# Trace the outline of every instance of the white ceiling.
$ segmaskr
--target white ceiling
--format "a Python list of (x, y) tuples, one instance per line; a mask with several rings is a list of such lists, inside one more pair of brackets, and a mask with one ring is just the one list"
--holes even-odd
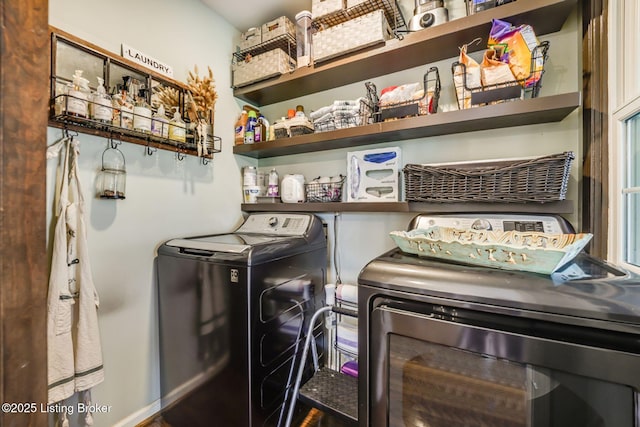
[(281, 16), (286, 15), (293, 21), (296, 14), (303, 10), (311, 10), (311, 0), (242, 0), (237, 3), (232, 0), (200, 0), (206, 5), (220, 15), (230, 23), (237, 29), (242, 32), (252, 27), (255, 27)]

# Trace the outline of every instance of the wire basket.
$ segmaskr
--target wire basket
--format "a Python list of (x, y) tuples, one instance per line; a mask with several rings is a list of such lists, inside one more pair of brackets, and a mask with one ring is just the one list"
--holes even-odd
[(345, 111), (338, 108), (333, 109), (332, 112), (315, 121), (314, 122), (314, 127), (316, 132), (323, 132), (360, 126), (368, 124), (372, 121), (374, 106), (372, 102), (367, 98), (361, 98), (357, 101), (359, 102), (357, 114), (349, 114)]
[(438, 67), (432, 67), (423, 75), (423, 91), (424, 95), (417, 99), (412, 99), (401, 102), (384, 104), (377, 95), (376, 86), (370, 82), (366, 83), (369, 98), (374, 100), (373, 102), (377, 107), (374, 113), (375, 122), (380, 122), (400, 118), (422, 115), (433, 114), (437, 112), (441, 88), (441, 84)]
[(536, 202), (541, 203), (565, 200), (572, 160), (576, 157), (572, 151), (536, 158), (448, 164), (444, 165), (429, 165), (407, 164), (403, 170), (405, 179), (405, 196), (407, 202), (437, 202), (446, 203), (469, 202), (492, 202), (511, 203)]
[[(541, 88), (542, 77), (544, 73), (544, 66), (548, 57), (548, 52), (550, 45), (549, 41), (545, 41), (536, 46), (532, 51), (529, 76), (525, 78), (496, 84), (476, 87), (469, 87), (467, 80), (467, 74), (466, 65), (457, 61), (452, 64), (452, 73), (454, 77), (454, 82), (457, 101), (460, 109), (509, 101), (528, 98), (534, 98), (538, 96)], [(456, 80), (455, 76), (462, 76), (462, 79)], [(540, 63), (541, 68), (537, 69)]]
[(342, 198), (342, 188), (346, 177), (340, 175), (340, 181), (325, 183), (313, 183), (305, 184), (307, 202), (339, 202)]

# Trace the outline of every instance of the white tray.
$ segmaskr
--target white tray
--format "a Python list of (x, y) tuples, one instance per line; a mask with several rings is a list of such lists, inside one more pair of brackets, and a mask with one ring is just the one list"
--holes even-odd
[(592, 238), (592, 234), (548, 234), (537, 232), (519, 232), (515, 231), (499, 232), (480, 230), (466, 230), (438, 226), (425, 229), (419, 229), (408, 231), (394, 231), (390, 233), (391, 237), (403, 252), (462, 263), (502, 269), (526, 271), (544, 274), (551, 274), (574, 258)]

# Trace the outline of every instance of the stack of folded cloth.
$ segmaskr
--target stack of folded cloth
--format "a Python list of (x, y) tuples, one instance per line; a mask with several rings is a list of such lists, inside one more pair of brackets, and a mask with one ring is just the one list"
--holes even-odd
[(323, 107), (310, 113), (310, 117), (314, 124), (316, 131), (326, 131), (358, 126), (363, 125), (361, 114), (361, 103), (365, 98), (359, 98), (355, 100), (338, 100), (333, 102), (333, 104)]
[[(358, 350), (358, 323), (357, 318), (342, 315), (337, 323), (336, 340), (336, 346), (338, 350), (357, 358)], [(357, 300), (358, 288), (354, 285), (349, 285), (341, 284), (336, 287), (336, 299), (339, 305), (346, 306), (346, 308), (357, 307)]]

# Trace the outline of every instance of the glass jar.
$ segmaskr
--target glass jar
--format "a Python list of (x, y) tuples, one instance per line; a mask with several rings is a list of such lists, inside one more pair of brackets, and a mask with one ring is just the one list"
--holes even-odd
[(125, 199), (126, 175), (126, 167), (125, 158), (122, 152), (118, 149), (110, 146), (103, 152), (102, 159), (102, 166), (98, 180), (98, 197), (105, 199)]

